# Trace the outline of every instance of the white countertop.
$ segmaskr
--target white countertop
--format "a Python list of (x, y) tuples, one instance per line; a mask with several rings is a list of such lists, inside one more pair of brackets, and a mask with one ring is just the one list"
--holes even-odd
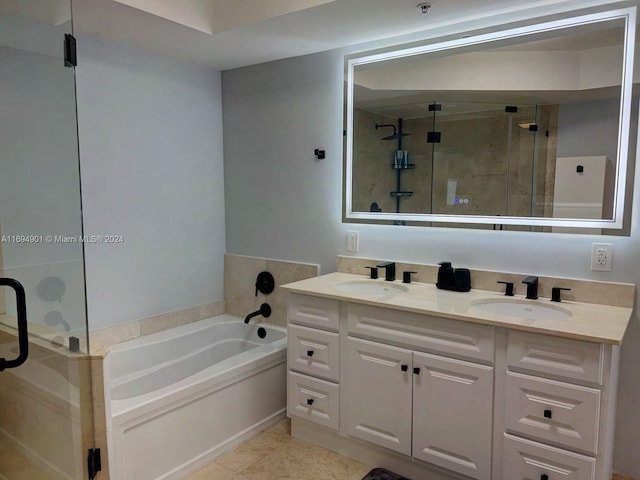
[[(340, 290), (335, 286), (343, 282), (368, 281), (368, 276), (344, 273), (333, 273), (281, 286), (288, 292), (308, 295), (420, 314), (427, 314), (463, 321), (594, 342), (621, 345), (633, 308), (567, 301), (551, 302), (547, 297), (532, 301), (536, 304), (563, 309), (571, 313), (571, 318), (559, 320), (550, 320), (519, 318), (483, 311), (473, 307), (473, 302), (509, 300), (525, 300), (524, 296), (505, 297), (502, 293), (473, 289), (468, 292), (456, 292), (437, 289), (434, 284), (417, 283), (405, 284), (398, 280), (392, 283), (409, 288), (408, 291), (394, 295), (379, 295), (352, 293)], [(373, 280), (373, 282), (388, 283), (383, 279)]]

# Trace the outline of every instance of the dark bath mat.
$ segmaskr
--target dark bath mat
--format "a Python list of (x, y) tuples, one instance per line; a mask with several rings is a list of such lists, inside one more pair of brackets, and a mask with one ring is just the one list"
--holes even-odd
[(375, 468), (368, 473), (362, 480), (410, 480), (410, 479), (394, 473), (382, 468)]

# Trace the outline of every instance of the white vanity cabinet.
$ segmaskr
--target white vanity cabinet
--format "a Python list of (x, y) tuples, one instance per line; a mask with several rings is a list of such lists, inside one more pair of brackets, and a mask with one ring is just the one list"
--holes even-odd
[(507, 334), (506, 368), (504, 394), (505, 398), (503, 446), (502, 479), (586, 480), (610, 478), (617, 375), (618, 349), (607, 345), (510, 330)]
[(340, 370), (339, 341), (339, 302), (334, 300), (291, 294), (289, 298), (288, 313), (288, 347), (287, 416), (300, 418), (335, 430), (339, 428)]
[(460, 322), (347, 303), (348, 330), (346, 363), (343, 373), (347, 410), (345, 418), (348, 434), (409, 456), (473, 478), (490, 480), (491, 476), (491, 451), (493, 416), (493, 366), (454, 357), (465, 356), (492, 363), (494, 329), (488, 326), (465, 324)]
[(288, 414), (292, 419), (292, 430), (305, 439), (378, 466), (394, 468), (410, 478), (505, 480), (610, 480), (619, 347), (424, 314), (412, 313), (347, 301), (289, 293)]

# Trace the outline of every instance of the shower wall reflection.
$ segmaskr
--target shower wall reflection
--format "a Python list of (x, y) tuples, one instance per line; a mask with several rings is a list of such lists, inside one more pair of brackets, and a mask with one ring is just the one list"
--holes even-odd
[[(354, 109), (354, 157), (353, 202), (355, 211), (534, 217), (554, 217), (569, 216), (579, 218), (606, 218), (611, 215), (611, 203), (605, 200), (612, 197), (614, 166), (607, 156), (580, 156), (586, 130), (574, 120), (564, 122), (565, 149), (558, 151), (558, 127), (561, 114), (566, 118), (581, 111), (587, 121), (597, 125), (611, 121), (608, 115), (599, 115), (603, 101), (558, 105), (508, 105), (502, 104), (438, 101), (429, 103)], [(598, 162), (608, 174), (599, 174), (590, 192), (600, 198), (599, 202), (586, 198), (579, 205), (574, 202), (563, 208), (558, 189), (566, 192), (579, 174), (583, 181), (585, 172), (576, 172), (570, 161), (591, 165)], [(380, 124), (401, 125), (404, 135), (400, 140), (374, 127)], [(396, 155), (399, 148), (408, 154), (407, 166), (396, 165)], [(510, 226), (509, 229), (551, 231), (551, 228)], [(474, 228), (496, 228), (491, 225), (474, 225)]]
[[(422, 110), (413, 116), (402, 106), (392, 108), (404, 117), (395, 118), (388, 116), (390, 107), (385, 107), (383, 112), (356, 109), (354, 117), (355, 142), (358, 146), (354, 156), (354, 170), (359, 173), (354, 178), (354, 206), (356, 211), (368, 211), (373, 203), (383, 212), (535, 216), (544, 216), (553, 197), (553, 172), (555, 168), (558, 106), (475, 104), (460, 102), (436, 102), (432, 104), (411, 105), (411, 110)], [(402, 138), (402, 149), (408, 152), (408, 168), (402, 173), (399, 183), (394, 170), (398, 169), (394, 163), (398, 142), (394, 139), (384, 139), (374, 125), (392, 121), (396, 123), (402, 118), (403, 132), (410, 134)], [(399, 210), (393, 192), (402, 192)]]

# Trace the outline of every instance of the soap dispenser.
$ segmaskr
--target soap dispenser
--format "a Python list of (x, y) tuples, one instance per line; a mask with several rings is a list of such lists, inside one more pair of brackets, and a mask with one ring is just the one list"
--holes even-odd
[(448, 290), (453, 288), (455, 284), (455, 279), (454, 272), (451, 262), (446, 261), (439, 263), (440, 267), (438, 273), (436, 287), (440, 289), (446, 289)]

